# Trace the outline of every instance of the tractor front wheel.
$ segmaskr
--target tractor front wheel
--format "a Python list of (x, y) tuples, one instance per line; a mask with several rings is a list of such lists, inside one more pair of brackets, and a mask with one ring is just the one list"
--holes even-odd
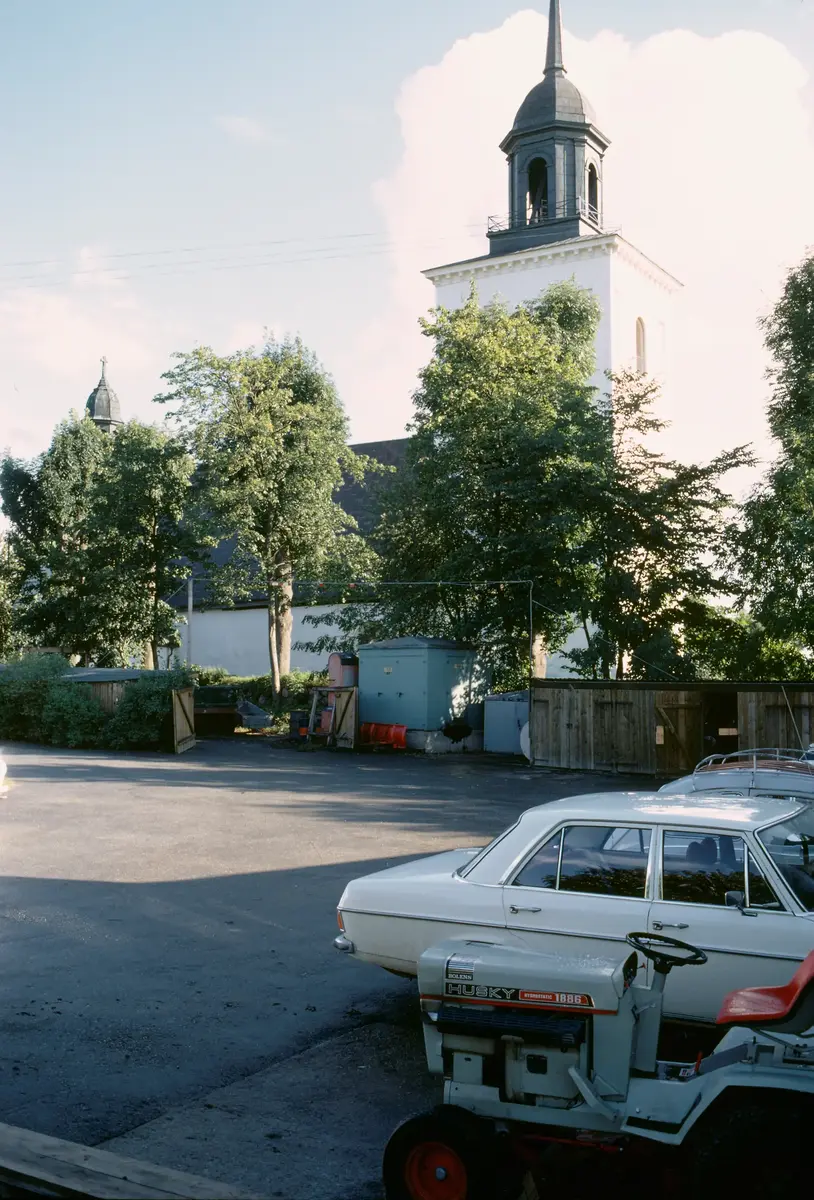
[(386, 1200), (493, 1200), (496, 1195), (494, 1140), (490, 1125), (465, 1111), (446, 1106), (433, 1112), (412, 1118), (401, 1125), (390, 1138), (384, 1153), (383, 1174)]

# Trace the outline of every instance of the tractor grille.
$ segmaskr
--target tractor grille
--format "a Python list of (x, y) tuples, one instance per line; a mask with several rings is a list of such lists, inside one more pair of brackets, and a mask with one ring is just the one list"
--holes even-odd
[(480, 1005), (460, 1005), (443, 1003), (439, 1011), (436, 1027), (440, 1032), (465, 1036), (499, 1037), (505, 1034), (523, 1037), (534, 1044), (562, 1050), (574, 1049), (582, 1045), (586, 1037), (587, 1017), (573, 1016), (557, 1016), (520, 1009), (502, 1008), (490, 1009)]

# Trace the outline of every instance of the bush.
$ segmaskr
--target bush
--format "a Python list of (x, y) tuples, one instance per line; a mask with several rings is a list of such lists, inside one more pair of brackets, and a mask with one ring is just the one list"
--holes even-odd
[(137, 748), (144, 749), (173, 748), (172, 691), (191, 686), (191, 672), (180, 670), (145, 676), (126, 685), (117, 708), (109, 716), (101, 707), (90, 684), (64, 678), (70, 664), (58, 655), (34, 653), (0, 671), (0, 738), (72, 747), (108, 746), (115, 749)]
[(210, 686), (222, 684), (231, 678), (228, 671), (224, 667), (193, 666), (191, 670), (196, 686)]
[(59, 680), (49, 682), (42, 714), (42, 740), (53, 745), (75, 748), (99, 746), (108, 717), (88, 684)]
[(190, 686), (190, 673), (185, 671), (174, 671), (158, 676), (146, 676), (127, 685), (115, 710), (106, 723), (103, 735), (103, 744), (112, 749), (173, 749), (172, 691)]
[(64, 675), (70, 665), (67, 660), (56, 654), (30, 654), (0, 671), (0, 737), (9, 740), (46, 741), (45, 716), (49, 691), (52, 685)]
[(301, 708), (310, 703), (310, 686), (327, 683), (327, 674), (296, 671), (283, 676), (281, 680), (281, 694), (276, 703), (273, 700), (273, 680), (270, 674), (246, 677), (232, 676), (218, 668), (194, 668), (198, 686), (227, 686), (235, 689), (240, 699), (245, 699), (273, 713), (286, 712)]

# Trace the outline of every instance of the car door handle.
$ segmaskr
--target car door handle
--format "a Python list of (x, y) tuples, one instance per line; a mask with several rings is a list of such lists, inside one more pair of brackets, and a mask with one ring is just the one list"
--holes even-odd
[(653, 926), (654, 930), (658, 931), (666, 928), (670, 928), (682, 930), (690, 928), (687, 923), (676, 923), (664, 922), (657, 920), (653, 920)]
[(516, 915), (522, 912), (537, 914), (543, 910), (539, 907), (521, 907), (514, 905), (510, 905), (510, 913)]

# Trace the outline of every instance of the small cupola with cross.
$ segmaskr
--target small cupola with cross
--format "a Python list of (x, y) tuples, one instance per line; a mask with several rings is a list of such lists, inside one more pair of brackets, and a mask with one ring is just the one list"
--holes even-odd
[(102, 367), (100, 380), (87, 399), (86, 409), (87, 415), (106, 433), (113, 433), (116, 427), (123, 424), (119, 399), (107, 380), (106, 375), (107, 358), (102, 356), (101, 363)]
[(512, 129), (501, 144), (509, 165), (509, 217), (489, 221), (490, 254), (497, 255), (603, 232), (603, 157), (610, 143), (597, 126), (593, 108), (569, 79), (563, 63), (561, 0), (550, 0), (547, 53), (543, 78), (529, 93), (518, 110)]

